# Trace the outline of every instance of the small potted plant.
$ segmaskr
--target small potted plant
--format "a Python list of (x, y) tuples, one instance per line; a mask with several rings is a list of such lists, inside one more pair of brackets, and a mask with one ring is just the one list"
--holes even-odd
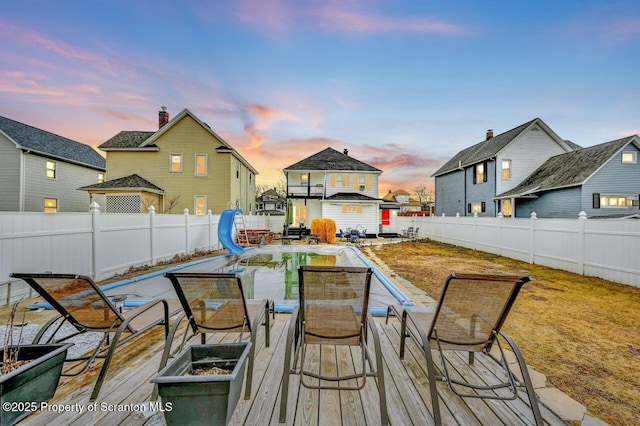
[(178, 355), (151, 380), (158, 385), (158, 391), (164, 407), (163, 411), (167, 425), (226, 425), (232, 416), (241, 394), (246, 364), (252, 342), (194, 345), (189, 346)]
[(74, 343), (58, 344), (43, 344), (29, 345), (13, 344), (14, 317), (19, 303), (15, 303), (8, 322), (2, 349), (2, 355), (0, 359), (0, 401), (3, 408), (0, 412), (0, 425), (13, 425), (34, 411), (40, 408), (40, 404), (49, 401), (55, 393), (60, 377), (68, 349)]

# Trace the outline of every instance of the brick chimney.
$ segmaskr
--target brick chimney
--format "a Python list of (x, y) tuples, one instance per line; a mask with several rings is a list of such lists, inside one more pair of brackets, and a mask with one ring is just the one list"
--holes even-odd
[(488, 129), (486, 132), (486, 140), (487, 140), (493, 137), (494, 135), (493, 129)]
[(161, 128), (166, 124), (168, 123), (169, 119), (169, 114), (167, 111), (167, 107), (163, 106), (162, 106), (160, 111), (159, 112), (159, 128)]
[(348, 149), (345, 148), (343, 151), (344, 155), (348, 155), (348, 151), (349, 153)]

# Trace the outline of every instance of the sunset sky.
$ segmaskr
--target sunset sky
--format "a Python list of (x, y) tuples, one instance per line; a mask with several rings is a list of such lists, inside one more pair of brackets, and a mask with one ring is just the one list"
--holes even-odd
[(539, 116), (560, 136), (586, 147), (640, 132), (640, 1), (449, 1), (255, 0), (171, 1), (24, 0), (0, 2), (0, 115), (97, 147), (122, 130), (156, 130), (159, 106), (167, 106), (171, 118), (187, 107), (241, 153), (259, 172), (257, 183), (273, 184), (283, 177), (279, 170), (329, 146), (381, 169), (381, 192), (432, 184), (431, 174), (457, 151), (482, 140), (488, 128), (499, 134)]

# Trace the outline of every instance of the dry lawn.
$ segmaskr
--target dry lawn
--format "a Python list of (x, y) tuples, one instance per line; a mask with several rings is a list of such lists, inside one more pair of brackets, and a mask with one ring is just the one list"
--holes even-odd
[(434, 298), (438, 298), (445, 278), (452, 272), (528, 274), (533, 281), (525, 285), (504, 327), (505, 331), (512, 335), (522, 350), (528, 364), (547, 376), (547, 382), (586, 406), (589, 413), (613, 425), (640, 425), (640, 289), (603, 280), (579, 275), (428, 240), (384, 245), (371, 248), (389, 267)]

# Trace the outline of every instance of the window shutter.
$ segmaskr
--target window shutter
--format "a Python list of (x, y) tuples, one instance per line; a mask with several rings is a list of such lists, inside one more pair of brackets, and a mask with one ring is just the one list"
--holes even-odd
[(343, 179), (343, 187), (346, 188), (348, 187), (348, 180), (349, 176), (348, 174), (344, 174)]
[[(486, 160), (483, 164), (483, 182), (487, 182), (488, 168), (488, 163)], [(481, 211), (484, 211), (484, 207), (483, 210)]]
[(473, 184), (476, 184), (477, 182), (477, 165), (475, 165), (472, 170), (473, 176)]
[(366, 175), (365, 180), (365, 188), (366, 190), (370, 190), (371, 182), (371, 177), (370, 175)]
[(595, 209), (599, 209), (600, 207), (600, 194), (598, 193), (593, 193), (593, 208)]
[(333, 174), (331, 176), (331, 186), (334, 187), (336, 186), (336, 176), (337, 175)]
[(467, 208), (468, 213), (471, 213), (471, 207), (472, 209), (471, 204), (472, 203), (468, 203)]
[(359, 178), (358, 174), (354, 174), (353, 177), (353, 187), (355, 191), (358, 191), (359, 189)]
[(483, 202), (481, 202), (481, 212), (486, 212), (486, 204), (483, 200)]

